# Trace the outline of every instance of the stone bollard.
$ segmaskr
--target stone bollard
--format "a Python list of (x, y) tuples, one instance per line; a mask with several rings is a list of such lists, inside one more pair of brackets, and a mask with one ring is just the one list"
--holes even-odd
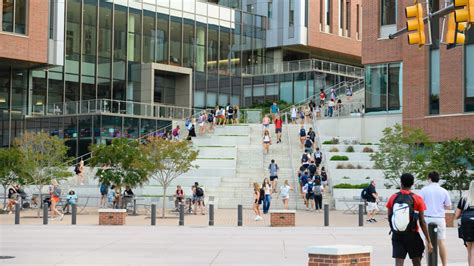
[(243, 222), (243, 208), (241, 204), (239, 204), (238, 207), (238, 226), (242, 226)]
[(179, 206), (179, 226), (184, 226), (184, 205), (182, 204), (180, 205)]
[(151, 207), (151, 226), (155, 226), (156, 224), (156, 204), (152, 204)]
[(433, 248), (433, 250), (432, 252), (428, 254), (428, 259), (427, 257), (428, 262), (428, 266), (437, 266), (438, 264), (438, 241), (437, 237), (438, 229), (437, 224), (433, 223), (429, 223), (428, 228), (429, 234)]
[(359, 211), (358, 215), (359, 214), (358, 216), (359, 220), (359, 226), (364, 226), (364, 204), (359, 204)]
[(43, 224), (46, 225), (48, 224), (48, 204), (44, 203), (43, 206)]
[(15, 224), (20, 224), (20, 203), (16, 203), (15, 206)]
[(72, 204), (72, 208), (71, 223), (72, 225), (76, 225), (77, 221), (77, 206), (75, 203), (73, 206)]
[(324, 204), (324, 226), (329, 226), (329, 206), (328, 204)]
[(214, 226), (214, 206), (215, 205), (211, 204), (209, 206), (209, 226)]

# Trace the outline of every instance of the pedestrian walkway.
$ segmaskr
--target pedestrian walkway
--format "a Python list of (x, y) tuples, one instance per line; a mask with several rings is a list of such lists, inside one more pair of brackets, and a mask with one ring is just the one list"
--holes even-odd
[[(369, 245), (373, 247), (371, 265), (379, 266), (392, 265), (390, 237), (386, 228), (324, 228), (320, 227), (302, 228), (276, 228), (232, 227), (196, 228), (191, 226), (175, 227), (127, 226), (123, 227), (109, 226), (9, 226), (1, 225), (0, 230), (1, 236), (0, 240), (1, 256), (12, 256), (12, 259), (0, 260), (0, 265), (54, 265), (58, 266), (69, 265), (112, 265), (116, 266), (129, 265), (191, 265), (195, 266), (208, 265), (307, 265), (307, 254), (305, 250), (308, 246), (341, 244), (358, 245)], [(466, 251), (453, 228), (447, 231), (448, 265), (466, 266)]]

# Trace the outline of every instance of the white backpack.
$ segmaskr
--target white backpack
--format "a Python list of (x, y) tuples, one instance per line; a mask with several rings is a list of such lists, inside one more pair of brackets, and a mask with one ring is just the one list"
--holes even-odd
[(414, 200), (411, 194), (407, 194), (397, 193), (397, 197), (395, 198), (392, 210), (391, 223), (391, 227), (393, 232), (398, 233), (407, 233), (411, 231), (416, 225), (416, 221), (414, 211)]

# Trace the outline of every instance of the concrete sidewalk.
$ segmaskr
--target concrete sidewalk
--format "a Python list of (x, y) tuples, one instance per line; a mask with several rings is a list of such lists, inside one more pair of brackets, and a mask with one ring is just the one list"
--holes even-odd
[[(348, 244), (373, 246), (371, 265), (392, 265), (390, 237), (387, 228), (341, 228), (310, 227), (302, 228), (215, 227), (139, 226), (81, 226), (1, 225), (0, 230), (0, 256), (12, 256), (16, 258), (0, 260), (0, 265), (112, 265), (116, 266), (127, 265), (190, 265), (196, 266), (205, 265), (307, 265), (306, 247), (313, 245)], [(455, 229), (450, 228), (447, 233), (447, 242), (449, 261), (448, 265), (466, 265), (467, 253), (460, 240)]]

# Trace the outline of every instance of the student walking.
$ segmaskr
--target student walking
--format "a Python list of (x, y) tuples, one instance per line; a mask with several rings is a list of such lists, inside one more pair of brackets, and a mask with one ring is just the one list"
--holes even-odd
[(272, 184), (273, 192), (276, 192), (276, 190), (278, 179), (278, 173), (279, 169), (278, 164), (276, 164), (274, 159), (272, 159), (271, 162), (268, 167), (269, 170), (270, 180)]
[(275, 119), (277, 114), (279, 113), (279, 108), (276, 102), (273, 102), (273, 103), (270, 108), (271, 114), (272, 114), (272, 118)]
[(295, 124), (297, 119), (297, 108), (293, 105), (291, 109), (291, 116), (292, 124)]
[(12, 187), (8, 189), (8, 202), (7, 207), (3, 210), (8, 211), (8, 214), (12, 214), (13, 212), (14, 207), (15, 207), (17, 202), (18, 202), (19, 195), (17, 190), (14, 185)]
[(310, 153), (310, 154), (313, 153), (313, 140), (312, 142), (309, 136), (307, 136), (305, 141), (304, 144), (304, 151)]
[(401, 190), (390, 197), (386, 205), (388, 212), (388, 218), (392, 234), (392, 256), (395, 260), (397, 266), (403, 266), (407, 253), (415, 266), (421, 266), (421, 261), (425, 247), (424, 243), (419, 233), (420, 226), (423, 233), (427, 241), (426, 241), (428, 252), (431, 253), (433, 248), (424, 216), (424, 211), (427, 209), (425, 203), (421, 197), (410, 191), (414, 183), (414, 176), (408, 173), (404, 173), (400, 178), (401, 184)]
[(459, 236), (463, 240), (465, 245), (467, 249), (468, 257), (468, 265), (473, 266), (474, 264), (474, 209), (474, 181), (471, 181), (469, 188), (465, 196), (461, 198), (457, 206), (455, 213), (454, 220), (460, 219)]
[(262, 204), (264, 196), (263, 195), (259, 184), (255, 182), (253, 185), (254, 189), (254, 209), (253, 207), (256, 216), (255, 219), (255, 221), (259, 221), (263, 219), (261, 216), (260, 209), (260, 204)]
[(178, 124), (176, 127), (176, 128), (173, 129), (172, 134), (173, 140), (174, 140), (178, 141), (180, 138), (180, 128)]
[(283, 185), (280, 188), (280, 195), (282, 199), (284, 206), (285, 209), (288, 210), (289, 194), (290, 191), (293, 191), (293, 188), (289, 185), (288, 180), (285, 180)]
[(81, 159), (80, 162), (77, 164), (74, 170), (74, 171), (77, 176), (77, 184), (80, 185), (84, 185), (84, 162), (81, 157)]
[(101, 196), (100, 205), (99, 203), (99, 208), (104, 207), (106, 207), (107, 203), (107, 196), (109, 191), (108, 186), (106, 183), (101, 183), (99, 189)]
[[(307, 183), (304, 185), (303, 189), (303, 193), (305, 193), (305, 199), (306, 209), (307, 211), (312, 210), (314, 210), (315, 205), (314, 207), (315, 202), (314, 199), (314, 187), (315, 185), (312, 179), (308, 179)], [(311, 209), (309, 209), (309, 206), (311, 202)]]
[(315, 178), (313, 192), (314, 190), (314, 194), (315, 208), (316, 212), (321, 212), (322, 210), (322, 205), (323, 195), (324, 189), (319, 178)]
[(268, 130), (265, 130), (264, 133), (263, 139), (263, 143), (264, 153), (267, 154), (269, 153), (269, 149), (271, 144), (271, 137)]
[(269, 179), (267, 178), (265, 178), (263, 182), (262, 187), (264, 191), (263, 211), (264, 214), (267, 214), (269, 210), (271, 203), (271, 195), (273, 191), (273, 189), (272, 184), (271, 184)]
[(306, 131), (304, 127), (304, 125), (302, 125), (299, 132), (299, 137), (301, 145), (300, 145), (302, 149), (304, 147), (304, 143), (306, 139)]
[(275, 143), (281, 143), (282, 128), (283, 122), (283, 121), (279, 115), (277, 115), (275, 120), (274, 121), (275, 127), (275, 131), (277, 142)]
[(53, 179), (51, 183), (50, 189), (51, 201), (51, 207), (50, 205), (51, 213), (51, 220), (54, 220), (54, 214), (57, 214), (60, 218), (60, 220), (61, 222), (64, 216), (64, 214), (62, 212), (57, 209), (57, 204), (59, 203), (61, 194), (61, 190), (59, 186), (59, 184), (56, 179)]
[(367, 203), (367, 213), (368, 217), (367, 222), (370, 223), (374, 223), (378, 221), (375, 218), (376, 213), (379, 211), (378, 204), (379, 199), (378, 198), (378, 194), (376, 191), (376, 187), (375, 189), (376, 184), (374, 180), (372, 180), (369, 186), (365, 189), (365, 193), (362, 194), (366, 196), (362, 198), (365, 199)]
[(437, 225), (437, 236), (438, 242), (439, 252), (443, 266), (447, 266), (447, 256), (445, 242), (446, 236), (446, 232), (445, 209), (451, 209), (451, 200), (448, 191), (440, 186), (439, 183), (440, 178), (438, 172), (429, 172), (428, 177), (430, 184), (422, 188), (420, 195), (425, 202), (427, 208), (425, 212), (425, 219), (427, 224), (433, 223)]
[(268, 116), (269, 115), (265, 115), (262, 121), (263, 130), (267, 130), (269, 129), (270, 119)]

